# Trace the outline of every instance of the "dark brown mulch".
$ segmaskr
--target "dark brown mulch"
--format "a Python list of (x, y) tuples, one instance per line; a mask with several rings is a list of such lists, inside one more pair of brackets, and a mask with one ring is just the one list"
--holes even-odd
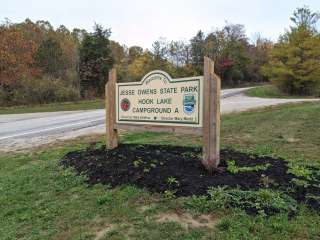
[[(271, 164), (266, 170), (244, 172), (235, 174), (228, 171), (218, 172), (210, 174), (203, 168), (200, 161), (201, 153), (201, 149), (188, 147), (145, 145), (122, 144), (116, 149), (107, 151), (103, 148), (99, 149), (90, 149), (71, 152), (65, 155), (61, 162), (64, 167), (73, 167), (80, 174), (85, 174), (88, 178), (87, 180), (89, 184), (94, 184), (99, 183), (111, 185), (112, 187), (129, 184), (144, 188), (152, 192), (163, 192), (168, 189), (175, 190), (175, 196), (206, 195), (209, 187), (224, 186), (233, 187), (238, 187), (244, 190), (254, 190), (266, 187), (265, 183), (263, 183), (263, 176), (268, 178), (269, 188), (286, 191), (299, 202), (305, 201), (307, 194), (320, 195), (319, 188), (307, 188), (295, 186), (290, 180), (297, 177), (292, 174), (287, 173), (288, 169), (287, 162), (281, 159), (276, 159), (271, 157), (251, 155), (230, 149), (225, 149), (221, 151), (221, 162), (220, 166), (226, 168), (228, 160), (234, 160), (238, 167), (251, 167), (259, 165)], [(169, 183), (168, 178), (174, 178), (178, 183)], [(308, 203), (318, 208), (316, 201)]]

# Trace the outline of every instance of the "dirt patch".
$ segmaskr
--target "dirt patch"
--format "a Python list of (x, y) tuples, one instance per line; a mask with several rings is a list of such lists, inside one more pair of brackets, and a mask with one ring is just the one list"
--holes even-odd
[(112, 230), (114, 226), (110, 224), (111, 225), (106, 225), (104, 228), (100, 229), (95, 233), (96, 235), (94, 239), (95, 240), (99, 240), (104, 239), (105, 235), (110, 231)]
[[(256, 190), (267, 187), (273, 189), (284, 191), (300, 202), (306, 201), (306, 196), (311, 195), (319, 196), (320, 190), (316, 185), (320, 185), (320, 177), (313, 182), (309, 182), (311, 187), (303, 187), (295, 185), (293, 179), (298, 179), (300, 178), (288, 172), (287, 162), (283, 160), (264, 156), (257, 156), (235, 151), (231, 149), (225, 149), (221, 151), (221, 167), (227, 168), (230, 161), (235, 163), (238, 169), (248, 169), (245, 171), (233, 172), (227, 171), (217, 172), (212, 175), (208, 174), (200, 162), (201, 156), (201, 148), (168, 146), (123, 144), (114, 150), (97, 149), (91, 148), (86, 150), (70, 152), (62, 159), (62, 165), (66, 167), (73, 167), (78, 173), (87, 175), (89, 184), (95, 184), (100, 183), (114, 186), (129, 184), (144, 188), (152, 192), (162, 193), (168, 190), (174, 191), (176, 196), (206, 195), (209, 187), (227, 186), (231, 188), (239, 188), (243, 190)], [(314, 206), (318, 206), (317, 201), (309, 201), (308, 203)], [(247, 171), (251, 168), (256, 170)]]
[(208, 228), (212, 229), (216, 225), (218, 221), (211, 215), (202, 215), (195, 217), (188, 213), (183, 213), (169, 212), (167, 213), (162, 213), (156, 216), (157, 221), (162, 223), (163, 222), (176, 222), (183, 226), (185, 229), (196, 228)]

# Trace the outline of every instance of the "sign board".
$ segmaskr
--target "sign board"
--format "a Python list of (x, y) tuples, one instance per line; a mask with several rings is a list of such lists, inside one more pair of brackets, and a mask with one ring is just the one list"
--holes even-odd
[(207, 170), (211, 171), (218, 167), (220, 159), (220, 96), (221, 80), (214, 72), (214, 62), (207, 57), (204, 57), (204, 76), (173, 79), (166, 73), (162, 71), (153, 71), (146, 75), (140, 82), (128, 83), (117, 83), (116, 68), (111, 69), (106, 87), (106, 145), (107, 149), (112, 149), (117, 147), (119, 143), (119, 139), (118, 130), (139, 131), (170, 132), (202, 136), (203, 148), (203, 156), (202, 163)]
[(116, 123), (134, 124), (155, 125), (185, 126), (194, 127), (202, 127), (203, 91), (203, 77), (194, 77), (178, 79), (172, 79), (166, 72), (156, 70), (149, 73), (139, 82), (129, 83), (116, 83)]

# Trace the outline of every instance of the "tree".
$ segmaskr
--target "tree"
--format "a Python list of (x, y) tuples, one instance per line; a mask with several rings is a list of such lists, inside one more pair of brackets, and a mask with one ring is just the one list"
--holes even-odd
[(129, 56), (128, 55), (129, 61), (127, 62), (132, 63), (134, 62), (136, 58), (140, 57), (143, 53), (143, 48), (142, 48), (139, 46), (133, 46), (129, 48), (128, 54)]
[(111, 33), (109, 29), (105, 29), (101, 26), (96, 24), (94, 27), (94, 32), (86, 35), (83, 40), (80, 47), (80, 61), (79, 72), (81, 84), (81, 93), (83, 96), (90, 95), (96, 95), (100, 96), (104, 93), (104, 89), (108, 74), (109, 69), (112, 67), (113, 61), (112, 55), (111, 53), (109, 37), (110, 37)]
[(52, 38), (48, 38), (41, 43), (36, 53), (35, 57), (37, 65), (41, 68), (43, 73), (50, 75), (57, 78), (63, 76), (65, 72), (65, 57), (64, 57), (62, 49), (60, 45), (56, 40)]
[(88, 33), (87, 32), (86, 30), (77, 28), (75, 28), (73, 29), (71, 34), (73, 38), (77, 41), (78, 44), (80, 44)]
[(204, 46), (204, 55), (207, 55), (215, 61), (215, 69), (221, 77), (223, 85), (238, 85), (244, 82), (250, 80), (249, 72), (248, 71), (250, 62), (249, 53), (249, 44), (247, 38), (245, 34), (245, 30), (243, 25), (235, 24), (228, 24), (221, 29), (208, 34), (205, 39)]
[(110, 41), (110, 47), (113, 59), (114, 59), (114, 63), (116, 64), (120, 64), (123, 60), (125, 57), (125, 48), (119, 44), (120, 43), (114, 41)]
[(171, 41), (170, 45), (169, 43), (168, 46), (169, 50), (168, 51), (168, 58), (175, 66), (177, 68), (181, 67), (189, 63), (189, 53), (190, 55), (189, 47), (182, 41)]
[(211, 58), (214, 62), (218, 63), (221, 57), (223, 49), (225, 48), (226, 41), (224, 32), (221, 30), (217, 30), (213, 32), (208, 34), (205, 41), (205, 52), (207, 56)]
[[(296, 22), (300, 23), (295, 28), (291, 28), (291, 31), (282, 36), (271, 52), (270, 61), (263, 68), (264, 74), (281, 90), (287, 93), (291, 94), (308, 95), (319, 94), (320, 82), (320, 38), (319, 34), (310, 28), (310, 23), (315, 24), (316, 22), (310, 20), (313, 14), (305, 9), (305, 10), (298, 9), (294, 14), (294, 19), (301, 19), (299, 20), (293, 20), (295, 24)], [(298, 13), (303, 14), (298, 18)], [(306, 14), (310, 17), (305, 16)]]
[(165, 60), (167, 59), (168, 51), (169, 51), (167, 42), (166, 41), (164, 38), (160, 38), (159, 40), (155, 41), (152, 45), (152, 49), (151, 51), (155, 59), (155, 60), (159, 61), (161, 60)]
[(35, 66), (35, 62), (33, 57), (35, 53), (37, 48), (37, 44), (32, 40), (26, 38), (24, 32), (19, 28), (15, 25), (11, 24), (5, 24), (0, 27), (0, 86), (14, 86), (23, 78), (29, 78), (37, 76), (39, 72)]
[(190, 40), (192, 56), (192, 63), (195, 67), (201, 71), (203, 63), (203, 59), (205, 54), (205, 37), (204, 33), (200, 30), (196, 35), (195, 37), (194, 37)]
[(303, 28), (314, 32), (316, 24), (317, 23), (320, 17), (320, 14), (316, 12), (312, 12), (307, 6), (305, 6), (301, 8), (297, 8), (294, 12), (293, 15), (290, 19), (296, 26), (298, 28), (302, 27)]
[(130, 80), (133, 81), (140, 81), (143, 76), (150, 71), (153, 70), (153, 58), (152, 54), (148, 52), (144, 52), (144, 53), (135, 59), (133, 63), (129, 65), (128, 70), (128, 75), (130, 76)]
[(250, 63), (248, 67), (248, 72), (250, 77), (253, 82), (267, 82), (268, 78), (261, 73), (261, 66), (262, 66), (268, 63), (270, 53), (273, 48), (273, 42), (267, 39), (263, 38), (258, 34), (254, 44), (249, 46), (249, 53)]

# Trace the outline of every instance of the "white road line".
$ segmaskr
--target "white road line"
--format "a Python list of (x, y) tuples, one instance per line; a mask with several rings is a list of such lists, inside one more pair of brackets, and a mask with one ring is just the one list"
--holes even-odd
[(50, 131), (64, 128), (69, 127), (77, 126), (80, 125), (87, 124), (103, 120), (105, 120), (105, 118), (99, 118), (101, 119), (91, 120), (89, 121), (76, 123), (67, 125), (59, 126), (51, 128), (48, 128), (36, 131), (31, 131), (18, 134), (11, 135), (3, 137), (0, 137), (0, 141), (3, 140), (11, 138), (19, 137), (27, 135), (41, 133)]

